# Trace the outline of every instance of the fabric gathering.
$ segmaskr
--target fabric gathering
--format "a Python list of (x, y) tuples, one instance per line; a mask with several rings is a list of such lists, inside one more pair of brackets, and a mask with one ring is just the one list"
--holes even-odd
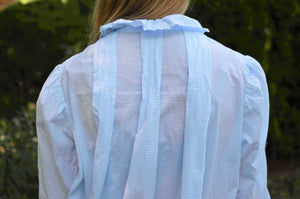
[(101, 36), (98, 41), (55, 67), (43, 86), (37, 102), (38, 167), (39, 171), (39, 198), (44, 199), (173, 199), (270, 199), (267, 187), (267, 167), (265, 149), (269, 118), (269, 98), (266, 77), (261, 65), (252, 57), (232, 50), (206, 35), (209, 30), (203, 27), (197, 20), (181, 14), (173, 14), (157, 20), (133, 20), (119, 19), (100, 27)]

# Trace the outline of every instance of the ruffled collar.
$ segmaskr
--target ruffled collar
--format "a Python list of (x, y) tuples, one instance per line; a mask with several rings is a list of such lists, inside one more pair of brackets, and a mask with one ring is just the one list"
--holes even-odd
[(203, 28), (200, 23), (196, 20), (185, 15), (179, 14), (172, 14), (174, 15), (169, 15), (160, 19), (152, 20), (143, 19), (133, 20), (119, 19), (113, 22), (104, 25), (100, 27), (101, 37), (101, 38), (114, 31), (125, 28), (133, 28), (137, 30), (144, 31), (168, 30), (175, 29), (180, 30), (184, 29), (187, 30), (191, 30), (203, 32), (209, 32), (208, 28)]

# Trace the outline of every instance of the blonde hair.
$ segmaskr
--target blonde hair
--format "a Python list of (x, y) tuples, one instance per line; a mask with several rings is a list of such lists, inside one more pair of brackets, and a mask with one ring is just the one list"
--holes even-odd
[(94, 8), (91, 16), (91, 20), (90, 33), (89, 38), (90, 44), (95, 43), (99, 39), (100, 33), (100, 26), (114, 21), (121, 18), (130, 20), (141, 19), (157, 19), (172, 14), (184, 14), (189, 6), (190, 0), (95, 0)]

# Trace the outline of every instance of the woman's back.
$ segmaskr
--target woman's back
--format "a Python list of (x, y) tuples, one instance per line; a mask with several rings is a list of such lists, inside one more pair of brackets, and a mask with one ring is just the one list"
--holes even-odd
[(101, 27), (102, 34), (100, 40), (56, 67), (47, 80), (39, 97), (37, 105), (37, 125), (39, 144), (40, 196), (46, 198), (68, 198), (151, 199), (188, 199), (193, 198), (214, 199), (249, 198), (262, 199), (269, 198), (266, 182), (265, 142), (267, 133), (269, 104), (267, 87), (264, 73), (260, 65), (252, 58), (238, 53), (225, 47), (204, 35), (205, 29), (195, 20), (182, 15), (170, 15), (162, 19), (154, 20), (119, 20)]

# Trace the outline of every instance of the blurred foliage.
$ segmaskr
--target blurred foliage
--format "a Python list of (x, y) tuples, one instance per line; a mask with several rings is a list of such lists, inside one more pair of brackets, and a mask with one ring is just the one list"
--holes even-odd
[[(89, 14), (94, 0), (38, 0), (24, 5), (20, 3), (11, 6), (0, 12), (0, 111), (0, 171), (0, 198), (37, 198), (36, 139), (34, 117), (34, 104), (30, 104), (28, 108), (20, 108), (27, 106), (28, 102), (35, 102), (43, 84), (50, 73), (56, 65), (84, 49), (87, 45), (87, 33), (89, 25)], [(266, 72), (269, 88), (271, 108), (267, 152), (268, 157), (279, 158), (284, 158), (288, 160), (299, 160), (300, 154), (300, 72), (300, 0), (221, 0), (193, 0), (193, 6), (186, 14), (199, 20), (203, 26), (208, 28), (212, 31), (208, 35), (227, 46), (244, 54), (250, 55), (258, 60)], [(272, 196), (279, 195), (279, 198), (296, 198), (299, 193), (300, 181), (299, 171), (290, 175), (285, 175), (280, 179), (268, 183), (275, 188), (270, 191)], [(278, 183), (284, 184), (285, 190), (281, 190), (276, 188)]]
[(43, 83), (55, 65), (74, 54), (79, 52), (87, 41), (87, 33), (89, 8), (86, 0), (82, 2), (77, 0), (70, 0), (63, 3), (59, 0), (42, 0), (23, 5), (19, 3), (9, 7), (0, 13), (0, 58), (1, 62), (0, 69), (0, 87), (0, 117), (13, 117), (17, 108), (31, 101), (35, 101)]
[(38, 198), (37, 192), (38, 188), (37, 165), (37, 139), (35, 129), (35, 104), (29, 103), (27, 108), (22, 108), (22, 110), (18, 112), (16, 116), (11, 119), (0, 119), (0, 199)]

